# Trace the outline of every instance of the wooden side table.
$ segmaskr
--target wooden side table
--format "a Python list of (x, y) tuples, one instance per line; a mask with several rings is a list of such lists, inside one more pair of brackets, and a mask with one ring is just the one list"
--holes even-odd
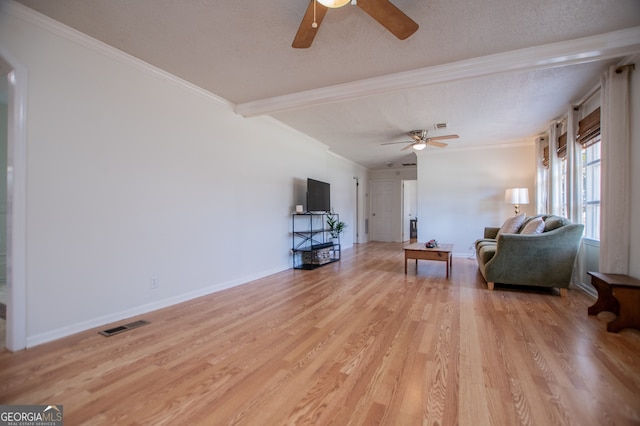
[(613, 312), (618, 317), (607, 324), (607, 331), (612, 332), (617, 332), (625, 328), (634, 328), (640, 330), (640, 280), (621, 274), (608, 274), (596, 272), (587, 272), (592, 278), (592, 284), (596, 289), (598, 293), (598, 299), (588, 310), (588, 315), (595, 315), (603, 311)]

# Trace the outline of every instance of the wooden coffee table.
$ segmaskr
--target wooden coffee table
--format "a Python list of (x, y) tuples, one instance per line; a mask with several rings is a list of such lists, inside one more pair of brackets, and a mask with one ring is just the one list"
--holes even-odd
[(439, 246), (434, 248), (428, 248), (424, 245), (427, 243), (416, 242), (408, 245), (404, 247), (405, 259), (405, 274), (407, 274), (407, 263), (409, 259), (416, 259), (416, 272), (417, 270), (417, 260), (425, 260), (444, 261), (446, 264), (446, 277), (449, 278), (450, 269), (452, 268), (452, 258), (453, 244), (439, 244)]

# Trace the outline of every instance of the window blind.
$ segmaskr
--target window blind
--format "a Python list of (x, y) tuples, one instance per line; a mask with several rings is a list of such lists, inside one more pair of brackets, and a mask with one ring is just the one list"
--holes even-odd
[(557, 154), (559, 158), (565, 158), (567, 153), (567, 134), (565, 131), (558, 139), (558, 143)]
[(598, 108), (579, 121), (577, 140), (578, 144), (579, 143), (585, 148), (591, 145), (596, 142), (596, 137), (600, 135), (600, 108)]

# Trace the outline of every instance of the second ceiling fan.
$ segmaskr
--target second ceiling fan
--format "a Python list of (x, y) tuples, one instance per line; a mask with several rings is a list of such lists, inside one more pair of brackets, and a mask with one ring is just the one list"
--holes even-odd
[(382, 145), (401, 144), (399, 143), (409, 144), (404, 147), (400, 150), (403, 151), (412, 148), (415, 150), (420, 150), (424, 149), (428, 145), (439, 147), (445, 147), (449, 144), (439, 141), (441, 140), (456, 139), (460, 136), (454, 134), (450, 135), (437, 136), (431, 137), (427, 137), (428, 130), (413, 130), (407, 134), (413, 139), (412, 141), (383, 143)]
[[(399, 39), (403, 40), (407, 38), (417, 31), (420, 26), (410, 18), (388, 0), (354, 0), (353, 3), (369, 15)], [(349, 3), (352, 0), (311, 0), (294, 39), (292, 47), (297, 48), (306, 48), (310, 47), (325, 15), (328, 9), (341, 7)]]

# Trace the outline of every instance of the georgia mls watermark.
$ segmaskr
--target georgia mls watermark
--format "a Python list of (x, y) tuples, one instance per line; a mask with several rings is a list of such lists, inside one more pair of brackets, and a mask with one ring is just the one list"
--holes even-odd
[(63, 405), (0, 405), (0, 426), (63, 426)]

